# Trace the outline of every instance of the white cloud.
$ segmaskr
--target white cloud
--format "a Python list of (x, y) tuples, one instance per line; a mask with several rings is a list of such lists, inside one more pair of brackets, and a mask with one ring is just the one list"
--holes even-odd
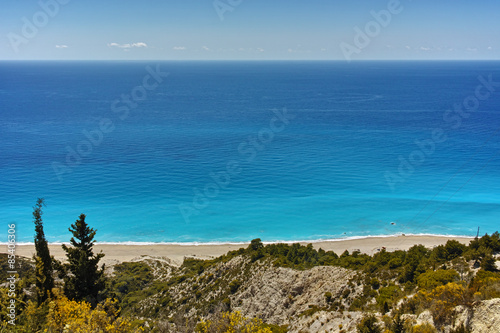
[(466, 50), (470, 52), (476, 52), (477, 50), (477, 48), (474, 48), (468, 47)]
[(420, 50), (424, 51), (428, 51), (432, 49), (431, 48), (425, 47), (420, 47)]
[(174, 45), (173, 50), (186, 50), (186, 47), (182, 46), (175, 46)]
[(128, 43), (124, 44), (112, 43), (108, 43), (107, 46), (110, 47), (115, 47), (123, 49), (138, 48), (143, 48), (141, 47), (147, 48), (148, 46), (146, 43), (142, 42), (139, 42), (135, 43)]
[(63, 44), (61, 45), (55, 45), (55, 47), (59, 49), (63, 49), (68, 48), (68, 46)]
[(490, 46), (486, 48), (489, 50), (492, 50), (492, 47)]
[(406, 45), (408, 46), (405, 46), (406, 49), (410, 49), (410, 46)]
[(147, 44), (143, 42), (138, 42), (140, 43), (134, 43), (133, 42), (132, 47), (146, 47), (147, 49), (148, 45)]
[(264, 49), (260, 48), (257, 48), (257, 51), (262, 52), (264, 52)]
[(206, 46), (202, 46), (202, 49), (206, 51), (207, 51), (211, 50)]

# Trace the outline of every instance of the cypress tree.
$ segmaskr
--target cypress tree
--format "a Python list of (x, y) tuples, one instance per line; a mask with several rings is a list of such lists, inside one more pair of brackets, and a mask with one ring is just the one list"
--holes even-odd
[(54, 286), (53, 271), (52, 259), (49, 250), (47, 241), (44, 234), (42, 216), (43, 212), (41, 207), (45, 206), (43, 198), (38, 198), (36, 204), (33, 208), (33, 215), (35, 227), (35, 235), (34, 239), (36, 252), (35, 256), (36, 264), (36, 278), (37, 298), (38, 304), (42, 303), (49, 297)]
[(99, 300), (99, 294), (104, 288), (104, 264), (99, 270), (98, 265), (100, 260), (104, 255), (103, 253), (93, 254), (94, 237), (97, 232), (85, 222), (86, 215), (82, 213), (73, 225), (68, 229), (73, 235), (70, 241), (72, 248), (62, 244), (68, 260), (66, 267), (68, 273), (65, 278), (65, 282), (64, 291), (67, 297), (73, 300), (81, 301), (83, 300), (88, 302), (94, 307)]

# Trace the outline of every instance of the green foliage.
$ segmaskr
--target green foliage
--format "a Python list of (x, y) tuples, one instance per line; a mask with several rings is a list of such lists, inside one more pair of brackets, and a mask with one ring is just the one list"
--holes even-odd
[(231, 294), (237, 293), (235, 292), (238, 290), (242, 283), (241, 281), (236, 279), (237, 280), (233, 280), (229, 285), (229, 287)]
[(459, 278), (459, 274), (455, 271), (450, 269), (446, 270), (439, 269), (435, 271), (429, 270), (418, 277), (417, 281), (419, 288), (426, 289), (433, 289), (438, 286), (448, 284), (446, 283), (457, 281)]
[(490, 249), (494, 252), (500, 252), (500, 233), (497, 231), (490, 236), (487, 234), (480, 238), (475, 239), (470, 243), (469, 247), (476, 250), (482, 248)]
[(434, 248), (431, 255), (432, 259), (437, 263), (442, 263), (446, 261), (450, 261), (462, 255), (466, 250), (467, 246), (455, 240), (448, 240), (445, 245), (440, 245)]
[(485, 271), (495, 272), (497, 269), (495, 262), (496, 262), (494, 258), (491, 253), (487, 253), (481, 261), (480, 267)]
[(109, 287), (110, 293), (114, 294), (119, 300), (126, 304), (132, 300), (136, 294), (136, 292), (143, 290), (146, 286), (150, 285), (153, 279), (153, 275), (150, 266), (143, 262), (124, 262), (114, 266), (114, 274), (113, 278), (109, 279)]
[(325, 300), (327, 304), (331, 303), (333, 299), (333, 297), (331, 293), (332, 292), (326, 292), (325, 295)]
[(435, 327), (428, 323), (424, 323), (424, 324), (414, 326), (412, 329), (412, 333), (437, 333), (437, 331)]
[(357, 326), (357, 329), (359, 333), (382, 333), (382, 328), (379, 326), (377, 318), (373, 315), (367, 315), (369, 316), (365, 316)]
[(469, 287), (474, 294), (476, 298), (483, 300), (495, 298), (500, 298), (500, 272), (493, 272), (489, 271), (479, 270), (476, 275), (471, 282)]
[(308, 317), (311, 316), (317, 312), (321, 311), (322, 309), (319, 307), (315, 305), (309, 305), (309, 308), (301, 313), (299, 316), (300, 317), (304, 316)]
[[(33, 261), (27, 258), (16, 256), (16, 264), (15, 269), (20, 277), (24, 277), (33, 276), (34, 272), (34, 265)], [(6, 278), (11, 275), (7, 271), (13, 270), (9, 268), (8, 258), (8, 254), (4, 253), (0, 253), (0, 281), (6, 281)]]
[(405, 331), (405, 322), (402, 318), (400, 313), (397, 313), (393, 318), (390, 324), (390, 329), (392, 332), (393, 333), (404, 333)]
[(220, 257), (216, 260), (204, 260), (192, 258), (186, 258), (182, 264), (182, 268), (183, 268), (185, 273), (183, 273), (189, 276), (194, 276), (202, 274), (205, 270), (207, 268), (211, 266), (216, 262), (220, 262), (223, 261), (224, 256)]
[(262, 248), (263, 248), (263, 243), (262, 243), (260, 238), (256, 238), (258, 239), (253, 239), (250, 244), (248, 248), (251, 251), (257, 251)]
[(94, 307), (99, 300), (99, 293), (105, 288), (104, 271), (104, 265), (99, 270), (98, 263), (104, 255), (104, 253), (93, 254), (94, 237), (97, 231), (88, 226), (85, 220), (85, 214), (81, 214), (74, 224), (68, 230), (74, 235), (70, 240), (72, 247), (68, 247), (63, 244), (62, 247), (66, 254), (69, 263), (64, 266), (66, 270), (64, 279), (65, 283), (64, 287), (64, 291), (69, 299), (79, 301), (85, 301), (89, 303)]
[(287, 333), (288, 331), (288, 325), (277, 325), (264, 323), (259, 326), (263, 329), (270, 329), (272, 333)]
[(384, 304), (388, 305), (387, 306), (387, 307), (392, 306), (398, 298), (402, 295), (402, 291), (399, 287), (395, 285), (391, 285), (391, 286), (381, 288), (379, 291), (379, 295), (376, 297), (377, 305), (382, 306), (386, 313), (390, 310), (384, 308)]
[(36, 254), (36, 268), (35, 273), (36, 277), (37, 297), (38, 304), (45, 302), (50, 296), (54, 284), (52, 258), (49, 251), (48, 244), (44, 233), (42, 217), (43, 213), (42, 208), (45, 204), (43, 198), (38, 198), (33, 210), (33, 221), (35, 225), (35, 235), (34, 239)]

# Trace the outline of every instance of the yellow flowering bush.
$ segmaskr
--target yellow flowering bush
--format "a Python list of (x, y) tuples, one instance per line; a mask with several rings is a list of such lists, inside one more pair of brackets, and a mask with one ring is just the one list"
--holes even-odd
[(452, 318), (454, 308), (459, 305), (470, 305), (472, 297), (471, 293), (461, 284), (450, 282), (448, 284), (436, 287), (432, 291), (428, 292), (424, 290), (419, 291), (418, 296), (426, 308), (430, 309), (434, 319), (436, 326), (440, 327), (440, 326), (449, 322)]
[(98, 333), (105, 332), (116, 333), (139, 332), (143, 329), (135, 329), (127, 319), (119, 318), (117, 314), (116, 300), (107, 299), (104, 304), (99, 304), (95, 309), (91, 309), (90, 304), (84, 301), (80, 302), (69, 300), (63, 296), (59, 296), (54, 300), (50, 301), (45, 332), (49, 333), (53, 332), (76, 333)]

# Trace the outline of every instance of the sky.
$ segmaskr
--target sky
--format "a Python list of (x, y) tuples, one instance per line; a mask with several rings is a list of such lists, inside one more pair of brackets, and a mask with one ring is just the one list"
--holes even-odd
[(492, 0), (245, 0), (17, 0), (0, 0), (0, 60), (349, 60), (500, 60), (500, 0)]

